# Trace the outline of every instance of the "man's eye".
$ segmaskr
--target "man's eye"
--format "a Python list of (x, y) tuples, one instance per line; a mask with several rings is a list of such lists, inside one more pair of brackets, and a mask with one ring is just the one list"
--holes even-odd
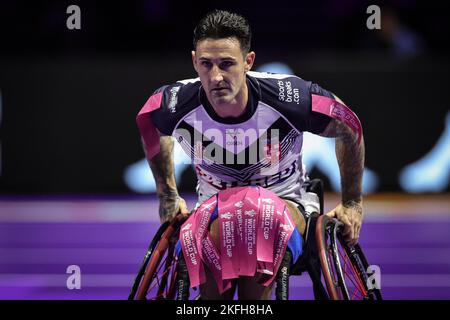
[(224, 68), (229, 67), (233, 65), (233, 62), (231, 61), (225, 61), (221, 63), (221, 66)]
[(203, 67), (209, 68), (211, 65), (211, 63), (207, 61), (202, 61), (201, 64)]

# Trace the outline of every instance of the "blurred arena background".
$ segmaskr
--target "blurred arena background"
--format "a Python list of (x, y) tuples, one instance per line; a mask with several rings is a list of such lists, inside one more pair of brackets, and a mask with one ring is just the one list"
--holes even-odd
[[(143, 157), (135, 116), (152, 92), (162, 85), (195, 76), (190, 57), (192, 31), (199, 18), (213, 8), (229, 9), (247, 16), (253, 29), (253, 50), (257, 52), (255, 69), (292, 73), (317, 83), (341, 97), (358, 115), (363, 125), (366, 146), (365, 199), (365, 218), (361, 240), (370, 262), (380, 266), (382, 291), (387, 299), (450, 299), (450, 104), (447, 99), (450, 71), (449, 46), (450, 24), (442, 1), (361, 1), (357, 0), (293, 1), (265, 5), (254, 0), (240, 3), (197, 1), (195, 5), (171, 0), (141, 0), (118, 4), (105, 1), (24, 1), (2, 0), (0, 4), (0, 299), (125, 299), (147, 246), (158, 224), (156, 199), (151, 176)], [(327, 210), (338, 203), (339, 180), (332, 141), (309, 136), (305, 148), (305, 160), (311, 176), (323, 178), (327, 191)], [(195, 175), (181, 154), (176, 153), (178, 187), (192, 207), (194, 203)], [(77, 4), (81, 11), (81, 30), (69, 30), (66, 26), (67, 6)], [(293, 297), (304, 300), (312, 297), (309, 279), (305, 275), (294, 282)], [(81, 270), (81, 290), (69, 290), (66, 285), (68, 265), (78, 265)], [(381, 30), (369, 30), (366, 25), (368, 5), (381, 7)]]

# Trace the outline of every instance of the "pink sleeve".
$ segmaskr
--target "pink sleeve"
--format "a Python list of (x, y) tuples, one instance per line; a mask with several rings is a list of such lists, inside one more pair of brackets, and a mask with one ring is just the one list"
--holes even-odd
[(319, 95), (312, 94), (312, 111), (326, 115), (332, 118), (343, 122), (353, 130), (357, 136), (359, 144), (362, 136), (362, 127), (360, 122), (358, 118), (354, 112), (350, 108), (334, 99)]
[(151, 96), (147, 101), (140, 111), (136, 118), (136, 121), (141, 135), (145, 146), (146, 155), (148, 159), (152, 159), (156, 155), (159, 153), (160, 149), (159, 139), (159, 135), (152, 121), (150, 114), (153, 110), (160, 108), (163, 94), (164, 93), (160, 92)]

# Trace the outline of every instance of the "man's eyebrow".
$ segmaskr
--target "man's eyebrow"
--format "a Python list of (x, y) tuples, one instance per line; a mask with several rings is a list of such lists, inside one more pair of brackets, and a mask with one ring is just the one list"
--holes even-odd
[[(226, 60), (231, 60), (236, 61), (236, 59), (235, 58), (230, 56), (231, 57), (226, 57), (218, 58), (217, 60), (223, 61)], [(206, 57), (199, 57), (199, 61), (200, 60), (208, 61), (215, 60), (207, 57)]]

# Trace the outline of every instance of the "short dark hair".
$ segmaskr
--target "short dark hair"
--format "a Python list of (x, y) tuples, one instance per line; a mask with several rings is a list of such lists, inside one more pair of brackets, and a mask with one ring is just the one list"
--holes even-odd
[(217, 39), (236, 37), (240, 44), (241, 48), (244, 53), (248, 53), (250, 49), (251, 39), (251, 31), (250, 26), (246, 18), (238, 14), (220, 10), (215, 10), (210, 12), (200, 20), (194, 30), (193, 44), (195, 51), (198, 41), (208, 38)]

